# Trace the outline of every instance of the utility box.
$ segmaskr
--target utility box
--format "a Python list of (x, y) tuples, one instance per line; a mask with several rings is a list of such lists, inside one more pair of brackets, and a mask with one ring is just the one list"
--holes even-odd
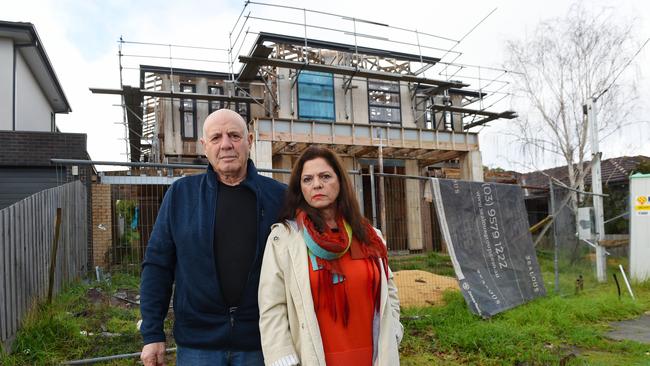
[(650, 174), (637, 174), (630, 176), (630, 275), (633, 280), (642, 281), (650, 279), (650, 178)]
[(578, 207), (578, 238), (581, 240), (593, 240), (594, 235), (593, 212), (593, 207)]

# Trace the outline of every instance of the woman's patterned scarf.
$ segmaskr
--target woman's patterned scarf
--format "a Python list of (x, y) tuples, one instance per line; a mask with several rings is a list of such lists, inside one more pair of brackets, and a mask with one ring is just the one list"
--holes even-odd
[[(339, 259), (349, 251), (352, 259), (367, 259), (368, 264), (374, 266), (368, 268), (369, 276), (372, 280), (368, 283), (368, 294), (374, 301), (375, 311), (379, 312), (380, 278), (375, 275), (383, 268), (387, 279), (388, 275), (387, 250), (382, 240), (372, 226), (365, 221), (366, 235), (368, 239), (366, 243), (359, 242), (353, 234), (350, 225), (344, 220), (342, 215), (338, 215), (336, 220), (339, 230), (333, 231), (327, 226), (323, 233), (316, 229), (314, 223), (304, 211), (298, 209), (296, 219), (308, 249), (310, 263), (313, 271), (319, 271), (316, 299), (315, 303), (316, 311), (321, 306), (327, 306), (332, 316), (336, 321), (340, 312), (343, 323), (347, 326), (349, 315), (349, 303), (345, 275), (342, 270)], [(343, 286), (343, 296), (336, 296), (335, 285)]]

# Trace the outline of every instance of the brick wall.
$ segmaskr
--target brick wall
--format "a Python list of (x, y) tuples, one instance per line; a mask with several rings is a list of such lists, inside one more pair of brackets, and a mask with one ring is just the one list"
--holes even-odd
[(0, 131), (0, 166), (51, 166), (50, 159), (54, 158), (71, 159), (88, 159), (88, 155), (86, 149), (86, 134), (68, 133), (34, 132), (24, 131)]
[(92, 240), (93, 266), (99, 266), (105, 268), (109, 268), (109, 252), (112, 245), (112, 239), (111, 235), (112, 227), (111, 187), (111, 185), (93, 183), (91, 187), (93, 204), (92, 205)]

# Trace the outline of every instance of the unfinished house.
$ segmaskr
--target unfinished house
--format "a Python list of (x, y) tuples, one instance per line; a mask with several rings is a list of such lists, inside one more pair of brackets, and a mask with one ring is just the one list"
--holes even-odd
[[(411, 252), (430, 249), (435, 217), (430, 203), (425, 200), (425, 181), (416, 177), (433, 176), (443, 163), (453, 166), (461, 180), (483, 181), (483, 172), (478, 134), (467, 130), (500, 118), (515, 118), (515, 112), (491, 112), (484, 108), (471, 107), (486, 96), (486, 92), (469, 89), (469, 85), (461, 80), (425, 77), (425, 72), (441, 62), (440, 58), (344, 43), (264, 32), (258, 32), (251, 46), (238, 55), (230, 54), (232, 72), (218, 72), (162, 66), (139, 65), (140, 86), (134, 87), (124, 86), (119, 90), (93, 89), (94, 92), (123, 95), (128, 125), (131, 161), (162, 163), (207, 163), (200, 143), (203, 122), (209, 113), (222, 107), (238, 111), (248, 122), (255, 139), (251, 157), (260, 169), (289, 170), (303, 149), (313, 144), (325, 145), (336, 151), (353, 174), (355, 187), (365, 215), (387, 235), (391, 250)], [(289, 174), (273, 171), (274, 178), (286, 182)]]

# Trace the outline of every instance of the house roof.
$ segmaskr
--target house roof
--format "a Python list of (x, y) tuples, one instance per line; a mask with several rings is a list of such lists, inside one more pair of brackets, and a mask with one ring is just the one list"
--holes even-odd
[(7, 38), (12, 39), (16, 48), (25, 60), (49, 102), (56, 113), (67, 113), (71, 112), (70, 106), (41, 41), (33, 23), (19, 22), (0, 21), (0, 38)]
[[(608, 159), (601, 161), (601, 177), (603, 185), (619, 183), (628, 181), (630, 175), (642, 162), (650, 160), (650, 157), (643, 156), (639, 155), (630, 157), (626, 156)], [(567, 184), (569, 183), (567, 166), (557, 167), (540, 171), (522, 174), (520, 178), (520, 183), (531, 186), (548, 186), (548, 176), (551, 176)], [(585, 178), (585, 185), (591, 185), (591, 174), (587, 174)], [(589, 166), (590, 162), (584, 162), (585, 169)]]

